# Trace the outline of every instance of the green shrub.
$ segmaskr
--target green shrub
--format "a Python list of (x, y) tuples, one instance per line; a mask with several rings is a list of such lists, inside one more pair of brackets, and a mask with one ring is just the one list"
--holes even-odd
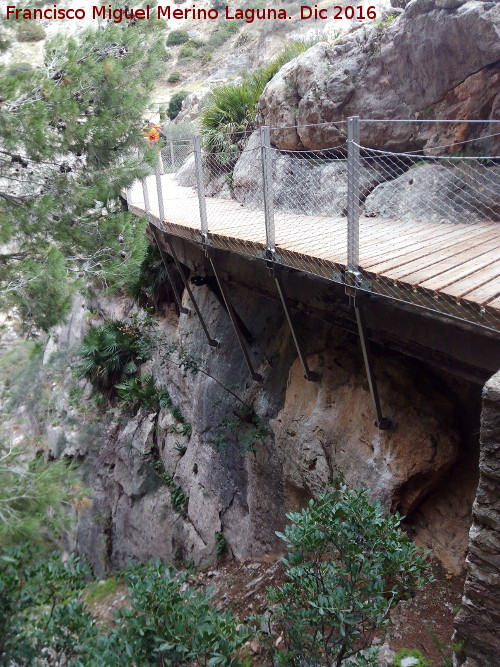
[(414, 658), (418, 661), (415, 662), (413, 667), (431, 667), (432, 663), (425, 658), (421, 651), (417, 649), (412, 649), (404, 648), (397, 652), (393, 659), (391, 663), (391, 667), (401, 667), (401, 661), (405, 658), (412, 657), (410, 658)]
[(172, 30), (168, 35), (166, 42), (167, 46), (173, 46), (183, 44), (189, 40), (189, 35), (187, 31), (183, 30)]
[(195, 49), (194, 45), (190, 42), (188, 42), (183, 45), (179, 51), (179, 59), (187, 59), (191, 58), (194, 54), (195, 53)]
[(111, 391), (118, 382), (136, 374), (139, 364), (151, 358), (152, 339), (136, 324), (130, 324), (116, 320), (106, 322), (100, 326), (92, 326), (85, 336), (79, 350), (79, 354), (81, 361), (77, 369), (77, 373), (91, 382), (95, 389), (99, 391)]
[(19, 42), (28, 42), (39, 41), (45, 39), (46, 33), (42, 25), (32, 20), (22, 20), (16, 28), (16, 35)]
[(119, 398), (125, 406), (133, 411), (139, 407), (157, 411), (162, 407), (171, 407), (171, 399), (166, 389), (158, 389), (153, 376), (148, 376), (144, 378), (136, 377), (129, 378), (123, 382), (115, 385), (115, 389)]
[(177, 117), (181, 110), (183, 101), (190, 94), (186, 91), (179, 91), (173, 95), (169, 102), (167, 113), (170, 119), (173, 120)]
[(167, 80), (170, 83), (176, 83), (180, 80), (181, 76), (180, 72), (176, 71), (172, 72), (171, 72)]
[(208, 45), (215, 48), (220, 46), (230, 39), (231, 36), (237, 32), (244, 23), (243, 19), (236, 19), (238, 20), (226, 21), (222, 21), (217, 24), (216, 25), (211, 33), (208, 41)]
[(273, 60), (267, 65), (244, 78), (242, 82), (237, 84), (225, 84), (215, 87), (206, 100), (200, 119), (200, 128), (205, 147), (208, 151), (222, 153), (217, 158), (220, 165), (230, 171), (237, 158), (237, 151), (244, 139), (243, 132), (253, 129), (255, 121), (256, 105), (266, 85), (284, 64), (309, 48), (312, 43), (294, 42), (289, 45)]
[(228, 667), (236, 667), (242, 664), (236, 655), (249, 638), (250, 632), (241, 626), (235, 617), (216, 611), (210, 602), (210, 592), (195, 592), (184, 584), (188, 575), (176, 572), (158, 562), (134, 566), (124, 575), (132, 608), (120, 610), (117, 617), (118, 627), (114, 634), (116, 642), (116, 665), (126, 664), (133, 657), (134, 664), (143, 665), (155, 664), (176, 665), (220, 665)]
[(84, 490), (73, 468), (64, 460), (45, 462), (42, 457), (36, 457), (27, 464), (25, 451), (8, 447), (6, 443), (0, 441), (0, 545), (28, 542), (33, 544), (59, 539), (64, 530), (71, 524), (72, 517), (68, 510), (68, 506), (82, 498), (84, 494)]
[(33, 71), (33, 68), (30, 63), (24, 62), (16, 62), (11, 64), (10, 64), (7, 70), (7, 75), (12, 76), (17, 76), (28, 73)]
[(274, 623), (284, 636), (286, 649), (277, 653), (278, 665), (321, 664), (330, 667), (361, 659), (365, 665), (376, 665), (376, 649), (370, 647), (373, 630), (388, 625), (390, 609), (402, 598), (431, 579), (424, 555), (399, 528), (401, 518), (396, 515), (386, 515), (379, 504), (369, 502), (366, 490), (350, 490), (341, 483), (337, 488), (322, 495), (317, 501), (311, 500), (304, 510), (286, 515), (293, 522), (277, 535), (286, 543), (288, 551), (283, 560), (287, 582), (270, 593), (271, 604), (275, 604)]
[[(217, 611), (211, 604), (211, 591), (196, 592), (186, 585), (187, 576), (157, 562), (133, 565), (124, 573), (128, 599), (128, 606), (116, 612), (114, 628), (110, 630), (99, 628), (85, 607), (85, 584), (90, 574), (87, 566), (74, 556), (63, 564), (58, 554), (48, 557), (27, 547), (23, 549), (4, 551), (0, 556), (0, 664), (33, 665), (47, 664), (47, 655), (51, 655), (50, 664), (84, 665), (90, 667), (119, 667), (130, 664), (145, 666), (150, 665), (219, 665), (223, 667), (241, 667), (239, 653), (251, 635), (251, 631), (243, 627), (237, 618)], [(105, 586), (107, 592), (116, 587), (117, 579), (111, 578), (112, 586)]]
[[(169, 283), (167, 274), (160, 253), (156, 244), (152, 245), (148, 244), (144, 251), (141, 262), (137, 261), (133, 266), (129, 267), (129, 271), (123, 286), (127, 295), (131, 297), (142, 307), (151, 307), (158, 311), (164, 289)], [(159, 114), (167, 113), (167, 109), (162, 107)]]
[(28, 545), (22, 547), (6, 549), (0, 553), (0, 663), (8, 665), (39, 665), (44, 664), (41, 660), (49, 647), (60, 660), (63, 655), (68, 664), (93, 664), (88, 661), (97, 633), (95, 622), (85, 609), (80, 594), (90, 573), (85, 563), (72, 556), (63, 563), (60, 555), (56, 553), (49, 556), (43, 552)]

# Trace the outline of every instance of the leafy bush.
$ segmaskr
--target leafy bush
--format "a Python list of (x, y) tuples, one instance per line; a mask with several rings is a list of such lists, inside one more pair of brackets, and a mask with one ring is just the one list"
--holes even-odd
[(277, 655), (279, 664), (294, 665), (317, 664), (330, 666), (353, 663), (348, 661), (364, 659), (364, 665), (376, 665), (376, 649), (370, 647), (373, 631), (388, 624), (390, 610), (399, 599), (410, 594), (414, 588), (425, 584), (431, 579), (424, 555), (399, 528), (400, 516), (385, 514), (379, 504), (369, 502), (366, 490), (349, 490), (341, 483), (337, 488), (322, 495), (317, 502), (312, 500), (304, 510), (286, 515), (292, 522), (279, 537), (285, 542), (289, 551), (283, 559), (287, 580), (284, 585), (271, 591), (270, 598), (276, 606), (274, 621), (284, 636), (286, 649)]
[[(178, 573), (158, 562), (132, 566), (124, 573), (129, 605), (115, 613), (115, 628), (108, 631), (99, 628), (85, 607), (85, 581), (90, 574), (87, 566), (74, 556), (64, 563), (57, 554), (47, 557), (29, 548), (5, 551), (0, 557), (0, 664), (43, 665), (50, 655), (50, 664), (84, 665), (88, 667), (121, 667), (128, 664), (145, 665), (170, 665), (178, 667), (189, 664), (237, 667), (241, 665), (238, 654), (250, 636), (250, 630), (244, 628), (235, 617), (217, 611), (211, 604), (211, 591), (195, 592), (185, 584), (187, 575)], [(96, 588), (91, 584), (89, 594)]]
[(181, 76), (180, 72), (176, 71), (172, 72), (171, 72), (167, 80), (170, 83), (176, 83), (180, 80)]
[(192, 58), (195, 53), (195, 49), (194, 45), (190, 42), (188, 42), (183, 45), (179, 51), (179, 59), (188, 59)]
[(91, 327), (85, 336), (79, 350), (81, 362), (77, 369), (78, 374), (91, 382), (95, 389), (102, 391), (112, 391), (113, 386), (120, 381), (136, 374), (139, 364), (151, 358), (152, 339), (136, 324), (130, 324), (117, 320), (106, 321), (102, 326)]
[(167, 46), (173, 46), (183, 44), (189, 40), (189, 35), (187, 31), (183, 30), (172, 30), (168, 35), (166, 42)]
[(173, 95), (169, 102), (167, 113), (170, 119), (173, 120), (177, 117), (181, 110), (183, 101), (190, 94), (186, 91), (179, 91)]
[(42, 25), (32, 20), (22, 20), (19, 24), (16, 30), (16, 34), (18, 41), (23, 42), (39, 41), (45, 39), (46, 33)]
[(49, 556), (29, 545), (7, 549), (0, 553), (0, 664), (42, 665), (41, 659), (49, 650), (54, 657), (54, 664), (58, 664), (64, 654), (66, 664), (91, 664), (89, 660), (77, 663), (72, 660), (89, 658), (97, 632), (95, 622), (85, 609), (80, 594), (90, 573), (85, 563), (72, 556), (63, 564), (60, 554), (55, 553)]
[(243, 19), (235, 19), (237, 20), (219, 22), (214, 28), (210, 35), (208, 42), (209, 47), (216, 48), (225, 43), (231, 36), (237, 32), (244, 23)]
[(171, 407), (172, 403), (169, 395), (166, 389), (157, 389), (155, 381), (151, 375), (144, 378), (136, 377), (129, 378), (122, 383), (114, 385), (118, 396), (125, 406), (133, 410), (140, 405), (141, 407), (157, 411), (162, 407)]
[(0, 442), (0, 546), (28, 541), (32, 543), (57, 539), (72, 520), (68, 508), (84, 496), (84, 490), (72, 468), (63, 460), (52, 462), (45, 462), (42, 457), (37, 457), (28, 463), (25, 461), (26, 453), (18, 449), (9, 448), (5, 443)]
[(199, 665), (223, 665), (234, 667), (241, 664), (236, 655), (249, 638), (250, 632), (241, 626), (235, 617), (218, 612), (210, 605), (210, 593), (196, 592), (185, 586), (186, 575), (178, 573), (158, 562), (135, 566), (126, 574), (126, 582), (133, 609), (120, 610), (118, 620), (121, 627), (118, 633), (120, 650), (124, 660), (133, 656), (134, 662), (141, 665), (152, 664), (187, 665), (195, 662)]
[(144, 249), (142, 257), (138, 257), (136, 262), (133, 263), (129, 262), (129, 268), (128, 273), (123, 285), (126, 294), (131, 297), (142, 307), (151, 307), (157, 311), (165, 291), (169, 284), (168, 276), (159, 251), (156, 244), (152, 245), (148, 243)]
[(10, 64), (7, 70), (7, 76), (17, 76), (28, 73), (33, 71), (33, 68), (30, 63), (24, 62), (17, 62)]

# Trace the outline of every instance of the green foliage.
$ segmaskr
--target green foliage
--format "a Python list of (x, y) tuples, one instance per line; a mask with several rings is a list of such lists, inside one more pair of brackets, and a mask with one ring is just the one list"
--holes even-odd
[(186, 510), (189, 500), (189, 495), (184, 492), (180, 486), (176, 484), (173, 478), (165, 471), (160, 474), (163, 479), (168, 487), (170, 492), (170, 496), (173, 508), (178, 512), (183, 514)]
[(189, 35), (187, 31), (183, 30), (172, 30), (168, 35), (166, 42), (167, 46), (173, 46), (183, 44), (189, 41)]
[(242, 664), (236, 655), (250, 636), (250, 632), (241, 626), (235, 617), (217, 611), (210, 605), (210, 593), (196, 592), (185, 586), (186, 575), (175, 571), (157, 562), (134, 566), (124, 575), (133, 609), (122, 609), (118, 615), (119, 628), (115, 634), (117, 646), (116, 665), (126, 664), (131, 658), (138, 665), (161, 664), (177, 666), (190, 664), (235, 667)]
[(103, 581), (95, 581), (87, 586), (84, 592), (84, 598), (86, 603), (89, 604), (97, 603), (116, 592), (121, 582), (120, 578), (116, 576), (112, 576)]
[(431, 667), (432, 663), (425, 658), (421, 651), (417, 649), (412, 649), (404, 648), (397, 652), (392, 661), (391, 667), (401, 667), (401, 662), (404, 658), (411, 657), (416, 659), (418, 661), (414, 665), (414, 667)]
[[(196, 592), (186, 585), (187, 575), (179, 573), (157, 562), (131, 566), (124, 575), (129, 605), (115, 613), (115, 628), (107, 631), (99, 628), (86, 609), (85, 601), (88, 596), (85, 581), (90, 574), (86, 565), (73, 556), (63, 564), (59, 555), (54, 554), (48, 558), (30, 548), (4, 551), (0, 556), (0, 664), (40, 666), (47, 664), (47, 655), (53, 656), (53, 663), (90, 667), (121, 667), (126, 664), (179, 666), (190, 664), (210, 666), (237, 667), (241, 665), (238, 654), (250, 635), (250, 630), (243, 627), (235, 617), (217, 611), (210, 603), (211, 591)], [(108, 595), (119, 581), (112, 577), (110, 585), (93, 585), (95, 592), (105, 588)]]
[[(389, 611), (396, 602), (431, 579), (424, 555), (399, 528), (400, 518), (396, 515), (385, 515), (379, 503), (369, 503), (367, 490), (349, 490), (341, 483), (337, 488), (323, 494), (317, 501), (311, 500), (304, 510), (286, 515), (291, 522), (279, 536), (286, 544), (288, 552), (283, 559), (287, 580), (282, 586), (270, 591), (271, 603), (275, 604), (274, 623), (285, 636), (285, 650), (277, 654), (279, 664), (293, 665), (318, 664), (326, 665), (355, 664), (376, 665), (376, 650), (369, 648), (373, 630), (389, 624)], [(361, 657), (368, 648), (369, 653)]]
[(39, 456), (30, 461), (26, 461), (26, 453), (18, 448), (12, 448), (0, 441), (0, 546), (28, 541), (32, 543), (57, 540), (71, 523), (72, 517), (70, 510), (72, 504), (84, 496), (84, 490), (73, 468), (64, 460), (48, 462)]
[(239, 30), (244, 23), (244, 20), (240, 19), (228, 21), (221, 21), (216, 24), (208, 40), (208, 48), (212, 50), (219, 47), (223, 44), (234, 34)]
[(115, 385), (115, 389), (119, 398), (127, 409), (134, 411), (139, 407), (157, 411), (162, 407), (171, 407), (171, 399), (166, 389), (158, 389), (153, 377), (150, 375), (143, 378), (139, 377), (133, 377), (129, 378), (123, 382)]
[(245, 405), (241, 405), (232, 411), (231, 417), (225, 419), (219, 426), (212, 439), (212, 445), (216, 450), (221, 451), (228, 447), (231, 436), (236, 438), (239, 451), (242, 454), (249, 452), (255, 453), (258, 443), (263, 441), (269, 434), (269, 430), (265, 422), (256, 414), (254, 410)]
[(26, 62), (15, 62), (10, 64), (7, 70), (7, 76), (18, 76), (32, 72), (33, 68), (30, 63)]
[(176, 83), (180, 80), (181, 76), (180, 72), (176, 71), (174, 71), (170, 73), (167, 79), (168, 82), (171, 83)]
[(17, 308), (20, 318), (26, 323), (33, 323), (34, 328), (47, 332), (69, 313), (74, 289), (77, 284), (70, 282), (64, 256), (58, 248), (52, 247), (47, 252), (42, 268), (39, 264), (39, 260), (34, 261), (27, 259), (24, 265), (31, 278), (17, 296)]
[(222, 532), (218, 531), (215, 533), (216, 553), (216, 559), (221, 560), (227, 550), (227, 542)]
[(247, 76), (239, 84), (225, 84), (215, 87), (206, 100), (200, 119), (200, 128), (206, 150), (218, 153), (217, 158), (218, 162), (229, 170), (236, 160), (244, 137), (243, 133), (254, 128), (255, 122), (256, 106), (265, 86), (286, 62), (307, 50), (311, 44), (302, 42), (294, 42), (284, 48), (280, 54), (266, 66)]
[(111, 320), (98, 327), (92, 326), (85, 336), (79, 351), (81, 362), (77, 369), (77, 373), (91, 382), (96, 390), (110, 392), (114, 386), (121, 380), (125, 380), (136, 374), (139, 364), (149, 359), (151, 355), (152, 340), (148, 334), (135, 323), (130, 324), (117, 320)]
[[(57, 663), (63, 655), (68, 664), (90, 664), (81, 660), (89, 656), (89, 651), (97, 634), (95, 622), (85, 609), (80, 597), (80, 592), (85, 585), (85, 578), (90, 574), (87, 566), (73, 555), (63, 564), (60, 554), (48, 555), (28, 545), (22, 547), (5, 549), (0, 554), (0, 664), (43, 665), (43, 656), (47, 650), (52, 651)], [(78, 658), (81, 662), (72, 662)]]
[(46, 36), (46, 32), (41, 24), (33, 20), (23, 20), (18, 23), (16, 30), (16, 35), (19, 42), (30, 42), (43, 40)]
[[(119, 279), (129, 258), (133, 257), (137, 239), (144, 231), (144, 221), (124, 211), (120, 196), (121, 190), (148, 171), (147, 162), (156, 157), (149, 151), (142, 159), (145, 145), (142, 129), (144, 111), (161, 67), (161, 55), (164, 49), (164, 34), (153, 22), (140, 21), (134, 26), (99, 23), (71, 35), (58, 35), (45, 42), (45, 66), (21, 75), (4, 68), (0, 74), (2, 101), (0, 108), (0, 167), (3, 185), (0, 189), (0, 302), (0, 308), (16, 312), (29, 332), (48, 328), (65, 317), (73, 290), (81, 279), (101, 280), (110, 287)], [(39, 27), (35, 21), (22, 21), (22, 30)]]
[(167, 113), (170, 119), (173, 120), (177, 117), (181, 109), (183, 101), (190, 94), (186, 91), (179, 91), (173, 95), (169, 102)]

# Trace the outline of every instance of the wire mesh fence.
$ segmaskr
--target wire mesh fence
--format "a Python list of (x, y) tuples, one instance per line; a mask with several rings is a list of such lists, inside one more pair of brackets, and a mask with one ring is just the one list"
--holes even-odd
[[(479, 124), (472, 128), (462, 121), (444, 124), (424, 151), (390, 152), (366, 147), (362, 131), (369, 128), (370, 122), (361, 122), (360, 143), (356, 146), (360, 156), (355, 167), (383, 174), (384, 182), (366, 194), (359, 191), (359, 280), (365, 289), (380, 295), (495, 329), (500, 329), (498, 301), (500, 294), (500, 153), (494, 154), (495, 139), (500, 137), (500, 123), (495, 125), (499, 133), (493, 131), (495, 123), (484, 125), (491, 130), (478, 134)], [(416, 135), (424, 129), (424, 122), (414, 122)]]
[[(263, 258), (365, 291), (482, 325), (500, 331), (500, 122), (438, 121), (371, 121), (352, 118), (347, 122), (317, 124), (314, 136), (331, 138), (332, 147), (319, 150), (282, 151), (270, 144), (298, 128), (265, 128), (245, 135), (213, 138), (202, 150), (199, 139), (170, 140), (161, 150), (161, 163), (155, 176), (147, 179), (150, 212), (162, 222), (158, 225), (171, 233), (245, 255)], [(384, 133), (391, 150), (377, 148)]]

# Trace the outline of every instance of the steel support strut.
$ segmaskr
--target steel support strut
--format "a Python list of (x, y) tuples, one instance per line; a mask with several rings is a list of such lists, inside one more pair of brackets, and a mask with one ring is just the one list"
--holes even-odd
[(200, 321), (208, 342), (211, 347), (219, 347), (219, 342), (211, 337), (200, 310), (195, 300), (191, 289), (177, 257), (174, 246), (170, 237), (165, 234), (166, 241), (170, 249), (170, 253), (174, 260), (177, 270), (180, 275), (184, 285)]
[(297, 337), (291, 317), (291, 314), (287, 303), (285, 290), (279, 275), (275, 269), (271, 269), (271, 274), (274, 279), (277, 289), (285, 314), (300, 361), (303, 367), (304, 373), (304, 378), (309, 381), (319, 381), (322, 376), (318, 373), (314, 372), (310, 370), (306, 359), (303, 353)]
[(380, 401), (376, 379), (373, 368), (372, 359), (369, 340), (366, 334), (366, 328), (362, 306), (355, 296), (354, 301), (354, 308), (358, 330), (369, 388), (370, 393), (376, 416), (375, 426), (381, 430), (392, 430), (394, 425), (391, 419), (383, 416), (381, 408)]
[(172, 277), (168, 264), (168, 258), (166, 253), (161, 245), (159, 237), (159, 232), (151, 222), (149, 225), (155, 240), (163, 262), (167, 276), (173, 291), (174, 297), (180, 312), (188, 315), (192, 311), (188, 308), (182, 306), (182, 301)]
[(212, 257), (210, 257), (210, 263), (215, 277), (222, 295), (222, 297), (235, 332), (241, 349), (252, 378), (258, 382), (262, 382), (262, 376), (254, 370), (252, 362), (242, 333), (238, 325), (234, 309), (229, 299), (224, 285), (217, 271)]

